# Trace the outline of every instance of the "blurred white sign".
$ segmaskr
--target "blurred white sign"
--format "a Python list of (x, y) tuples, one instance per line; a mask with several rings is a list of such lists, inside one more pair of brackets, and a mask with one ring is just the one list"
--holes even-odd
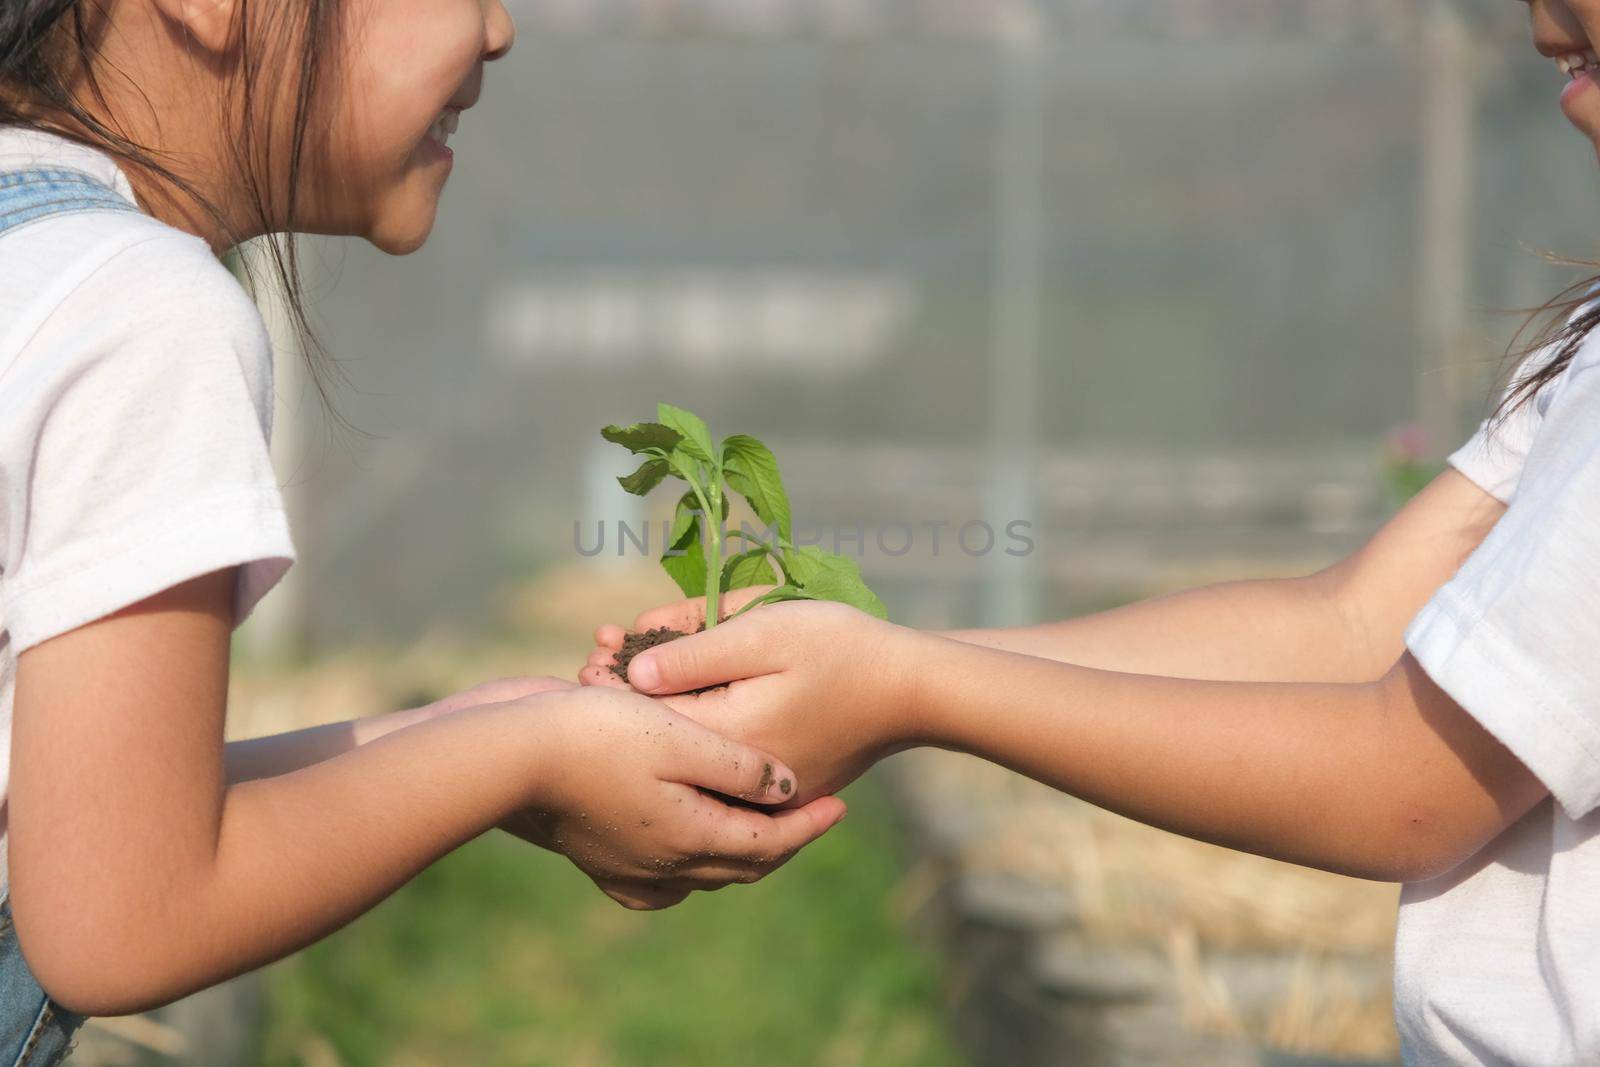
[[(829, 37), (903, 37), (915, 31), (982, 39), (1004, 31), (1005, 24), (1019, 14), (1038, 18), (1063, 36), (1090, 34), (1164, 38), (1199, 38), (1241, 35), (1337, 40), (1401, 40), (1414, 35), (1421, 4), (1398, 4), (1390, 0), (1142, 0), (1136, 4), (1121, 0), (507, 0), (514, 17), (539, 30), (585, 34), (622, 33), (670, 34), (695, 32), (740, 37), (824, 36)], [(1474, 19), (1505, 24), (1517, 13), (1502, 0), (1452, 0)]]
[(489, 349), (502, 363), (513, 365), (577, 363), (619, 366), (666, 359), (693, 368), (764, 366), (778, 371), (791, 366), (809, 376), (853, 373), (886, 356), (914, 315), (918, 294), (910, 281), (897, 275), (744, 271), (740, 273), (685, 270), (665, 273), (603, 272), (528, 277), (506, 283), (490, 293), (486, 318)]

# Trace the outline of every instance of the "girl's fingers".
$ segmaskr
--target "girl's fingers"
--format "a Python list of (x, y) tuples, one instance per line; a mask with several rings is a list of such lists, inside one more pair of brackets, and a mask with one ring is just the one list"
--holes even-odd
[(594, 634), (594, 640), (600, 649), (613, 651), (621, 649), (627, 632), (620, 626), (609, 622), (598, 627)]
[(719, 625), (711, 631), (695, 634), (659, 645), (638, 655), (629, 663), (629, 682), (639, 692), (658, 695), (676, 694), (769, 673), (782, 667), (778, 657), (786, 650), (768, 640), (771, 630), (753, 615), (758, 612)]
[[(744, 607), (751, 602), (770, 592), (776, 587), (772, 585), (758, 585), (729, 591), (720, 597), (719, 616), (725, 618)], [(703, 604), (701, 610), (703, 615), (704, 608)]]
[(617, 902), (634, 910), (653, 910), (674, 905), (692, 891), (714, 891), (730, 884), (753, 884), (788, 862), (797, 852), (837, 824), (847, 812), (844, 803), (836, 797), (822, 797), (802, 807), (768, 815), (746, 809), (732, 808), (697, 794), (696, 801), (703, 805), (690, 816), (700, 827), (700, 842), (663, 877), (639, 880), (595, 877), (596, 884)]
[(615, 654), (614, 650), (606, 647), (599, 647), (591, 653), (584, 668), (580, 670), (578, 677), (580, 685), (594, 686), (631, 691), (631, 687), (614, 672)]
[(792, 854), (770, 864), (743, 863), (739, 864), (709, 860), (685, 865), (676, 876), (660, 883), (665, 888), (693, 892), (713, 892), (734, 884), (744, 885), (756, 883), (780, 867), (791, 858)]
[(684, 717), (675, 716), (663, 732), (672, 735), (666, 765), (657, 769), (658, 776), (662, 781), (697, 787), (755, 803), (777, 805), (793, 798), (798, 788), (794, 772), (776, 758), (753, 747), (729, 740)]
[(722, 736), (740, 736), (742, 727), (759, 720), (766, 709), (766, 702), (781, 697), (781, 682), (777, 675), (765, 675), (742, 680), (704, 692), (679, 694), (655, 698), (675, 712)]
[(673, 865), (671, 874), (650, 884), (677, 891), (713, 891), (731, 884), (755, 883), (790, 861), (800, 850), (836, 825), (845, 815), (845, 805), (836, 797), (823, 797), (803, 806), (770, 816), (744, 809), (721, 807), (728, 817), (714, 820), (715, 827), (685, 859)]
[(741, 715), (757, 704), (760, 694), (759, 687), (766, 677), (738, 682), (702, 693), (691, 693), (653, 698), (679, 715), (721, 736), (738, 735), (741, 719), (748, 721), (748, 715)]
[[(801, 849), (825, 833), (843, 819), (847, 810), (844, 802), (834, 795), (816, 799), (803, 806), (770, 814), (726, 807), (726, 817), (716, 820), (705, 846), (695, 854), (702, 874), (732, 872), (754, 868), (763, 874), (780, 866)], [(695, 871), (697, 867), (687, 866), (684, 871)]]
[(629, 910), (661, 910), (675, 905), (687, 897), (690, 888), (676, 888), (664, 885), (608, 879), (595, 879), (596, 885), (610, 898)]
[(705, 616), (705, 601), (702, 597), (679, 601), (647, 610), (636, 617), (633, 623), (632, 632), (640, 633), (660, 627), (668, 627), (688, 632), (698, 629)]
[(591, 664), (580, 671), (579, 678), (580, 685), (593, 686), (618, 689), (626, 691), (632, 691), (630, 686), (614, 673), (609, 666), (596, 666)]
[(428, 706), (443, 712), (451, 712), (482, 705), (509, 702), (549, 692), (575, 688), (575, 683), (564, 679), (540, 676), (519, 676), (486, 681), (466, 690), (444, 697)]

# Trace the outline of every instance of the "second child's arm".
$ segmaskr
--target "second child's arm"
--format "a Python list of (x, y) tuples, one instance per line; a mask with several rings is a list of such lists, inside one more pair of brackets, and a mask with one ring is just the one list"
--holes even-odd
[(19, 656), (8, 815), (10, 892), (20, 941), (42, 985), (66, 1007), (89, 1014), (117, 1014), (158, 1004), (289, 953), (355, 917), (442, 854), (526, 808), (574, 816), (555, 828), (556, 843), (580, 864), (672, 888), (755, 879), (838, 818), (837, 800), (774, 817), (717, 803), (694, 786), (770, 803), (784, 799), (791, 772), (754, 750), (721, 738), (656, 704), (624, 694), (569, 691), (468, 708), (417, 724), (289, 774), (229, 785), (222, 742), (233, 575), (224, 570), (183, 585), (108, 618), (26, 650)]
[[(768, 607), (715, 630), (656, 648), (633, 661), (629, 676), (644, 692), (677, 693), (738, 678), (730, 688), (674, 700), (695, 719), (785, 754), (819, 788), (835, 788), (885, 753), (920, 743), (969, 751), (1142, 821), (1245, 850), (1365, 877), (1407, 881), (1429, 877), (1455, 866), (1548, 794), (1538, 779), (1427, 676), (1402, 645), (1405, 625), (1486, 534), (1504, 507), (1453, 470), (1440, 478), (1345, 566), (1349, 592), (1337, 609), (1318, 608), (1310, 594), (1270, 587), (1170, 598), (1068, 627), (1089, 667), (888, 626), (836, 604), (793, 604)], [(584, 674), (590, 684), (610, 684), (598, 655)]]
[(261, 737), (229, 742), (225, 749), (226, 780), (236, 783), (282, 775), (327, 760), (394, 732), (461, 709), (489, 703), (498, 703), (571, 687), (572, 683), (552, 678), (529, 676), (494, 680), (448, 696), (427, 705)]
[(1219, 844), (1332, 871), (1386, 881), (1422, 881), (1457, 866), (1548, 794), (1540, 780), (1429, 678), (1408, 652), (1379, 680), (1341, 683), (1211, 681), (1100, 670), (988, 648), (892, 626), (838, 603), (773, 604), (711, 630), (658, 646), (632, 660), (629, 679), (646, 693), (687, 693), (734, 679), (728, 687), (673, 699), (687, 714), (713, 728), (781, 753), (809, 780), (837, 789), (883, 755), (918, 744), (969, 752), (1140, 821)]
[[(1504, 507), (1459, 473), (1445, 473), (1341, 568), (1338, 600), (1303, 586), (1260, 583), (1173, 597), (1060, 627), (1050, 652), (1085, 660), (1091, 667), (893, 627), (837, 604), (779, 604), (643, 654), (630, 666), (630, 679), (646, 693), (683, 693), (733, 680), (727, 688), (672, 700), (706, 725), (784, 754), (815, 789), (836, 789), (884, 754), (920, 743), (972, 752), (1144, 822), (1245, 850), (1369, 878), (1408, 881), (1431, 877), (1458, 864), (1548, 794), (1539, 780), (1424, 673), (1403, 647), (1403, 628), (1493, 526)], [(605, 628), (583, 679), (591, 685), (619, 685), (607, 668), (615, 628)], [(651, 620), (694, 615), (693, 601), (648, 613)]]
[(1429, 678), (1408, 652), (1378, 681), (1355, 683), (1278, 683), (1189, 680), (1097, 670), (925, 637), (919, 640), (904, 736), (976, 754), (1139, 821), (1217, 844), (1355, 876), (1388, 881), (1423, 881), (1456, 867), (1547, 795), (1538, 778)]
[(1179, 592), (1079, 618), (1037, 626), (949, 632), (945, 635), (970, 643), (1102, 669), (1200, 679), (1259, 681), (1364, 681), (1379, 678), (1400, 656), (1404, 626), (1479, 544), (1506, 507), (1452, 467), (1431, 482), (1354, 554), (1321, 572), (1301, 577), (1227, 582)]

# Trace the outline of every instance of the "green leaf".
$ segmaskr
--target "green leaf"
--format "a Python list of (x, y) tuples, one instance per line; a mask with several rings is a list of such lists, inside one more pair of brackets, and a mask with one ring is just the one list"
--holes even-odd
[(863, 583), (858, 599), (847, 602), (875, 618), (887, 621), (890, 616), (886, 606), (873, 590)]
[(785, 551), (784, 568), (791, 581), (798, 585), (809, 598), (846, 603), (878, 618), (887, 618), (886, 608), (861, 577), (858, 564), (849, 557), (827, 552), (815, 546), (805, 546)]
[(647, 459), (633, 474), (617, 478), (619, 483), (628, 493), (639, 496), (645, 496), (662, 482), (670, 472), (670, 466), (667, 460), (658, 458)]
[(827, 552), (816, 546), (787, 547), (784, 552), (785, 569), (798, 585), (804, 587), (818, 575), (830, 572), (861, 581), (859, 567), (855, 560), (838, 554)]
[(702, 465), (685, 449), (681, 447), (672, 451), (666, 458), (673, 472), (691, 484), (699, 487), (704, 491), (707, 487), (703, 480)]
[(679, 587), (685, 597), (698, 597), (706, 595), (706, 561), (703, 548), (698, 540), (693, 540), (682, 555), (663, 555), (660, 561), (663, 568)]
[(887, 619), (886, 610), (876, 596), (861, 583), (852, 583), (835, 575), (829, 575), (810, 588), (801, 588), (788, 584), (779, 587), (750, 602), (733, 615), (737, 615), (764, 604), (786, 601), (810, 600), (815, 601), (829, 600), (844, 603), (881, 619)]
[[(784, 584), (751, 603), (755, 604), (797, 599), (823, 599), (844, 602), (883, 619), (887, 614), (881, 602), (866, 585), (854, 560), (810, 546), (792, 547), (792, 511), (772, 452), (754, 436), (731, 435), (717, 452), (707, 425), (691, 412), (662, 403), (658, 405), (658, 421), (625, 427), (609, 426), (602, 431), (604, 438), (647, 458), (635, 472), (618, 479), (624, 490), (645, 496), (670, 475), (681, 477), (693, 488), (679, 500), (662, 565), (686, 596), (716, 595), (721, 591), (774, 583), (782, 577)], [(706, 558), (703, 540), (707, 522), (726, 523), (732, 491), (741, 495), (782, 545), (781, 552), (759, 542), (725, 561)], [(721, 511), (715, 518), (699, 514), (702, 502)]]
[(691, 491), (680, 498), (669, 539), (668, 552), (663, 554), (660, 561), (663, 567), (687, 597), (705, 596), (707, 584), (707, 563), (701, 536), (701, 518), (698, 500)]
[(765, 548), (758, 548), (729, 557), (722, 569), (721, 586), (723, 591), (776, 584), (776, 577)]
[(658, 403), (658, 420), (681, 437), (675, 446), (701, 462), (716, 466), (711, 436), (705, 422), (690, 412), (664, 403)]
[(790, 507), (776, 460), (768, 447), (752, 436), (739, 434), (728, 437), (723, 443), (723, 472), (728, 486), (745, 498), (763, 523), (776, 530), (782, 542), (792, 541)]
[(699, 525), (703, 516), (697, 496), (691, 491), (683, 494), (676, 506), (673, 525), (668, 538), (669, 547), (682, 548), (691, 533), (698, 539), (700, 531)]
[(823, 571), (816, 575), (802, 587), (802, 591), (811, 599), (841, 602), (881, 619), (887, 619), (887, 612), (879, 597), (858, 577), (853, 578), (839, 571)]
[(658, 423), (641, 423), (623, 427), (608, 425), (601, 432), (604, 439), (623, 446), (636, 454), (655, 451), (665, 454), (678, 447), (683, 436), (677, 429)]

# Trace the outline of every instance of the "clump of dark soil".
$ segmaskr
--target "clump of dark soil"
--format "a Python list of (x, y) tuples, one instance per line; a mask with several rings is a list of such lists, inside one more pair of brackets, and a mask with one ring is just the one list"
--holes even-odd
[(649, 649), (687, 635), (683, 631), (669, 627), (658, 627), (642, 632), (630, 632), (626, 634), (622, 648), (615, 653), (611, 672), (625, 682), (628, 682), (628, 666), (637, 655)]
[[(622, 648), (614, 654), (614, 661), (610, 668), (613, 674), (625, 682), (628, 681), (628, 666), (636, 656), (651, 648), (688, 635), (684, 632), (670, 627), (658, 627), (642, 632), (630, 632), (626, 634)], [(691, 691), (693, 693), (701, 693), (724, 687), (711, 686)], [(695, 632), (703, 632), (706, 626), (702, 623)]]

